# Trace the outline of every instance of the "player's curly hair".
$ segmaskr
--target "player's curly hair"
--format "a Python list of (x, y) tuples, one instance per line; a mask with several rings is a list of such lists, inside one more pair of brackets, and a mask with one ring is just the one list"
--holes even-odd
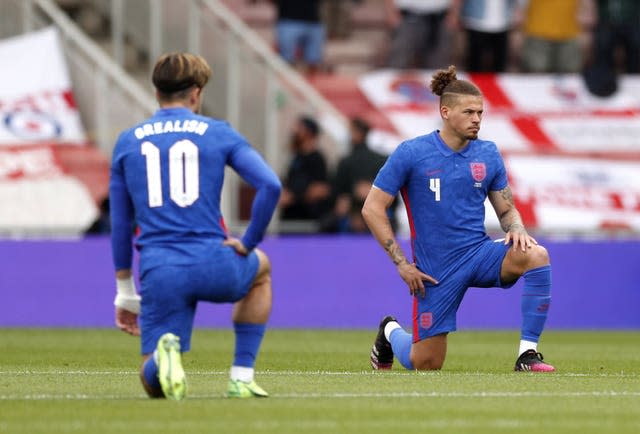
[(430, 84), (430, 88), (433, 93), (440, 97), (440, 105), (448, 105), (454, 102), (453, 99), (460, 95), (465, 95), (482, 96), (482, 94), (477, 86), (466, 80), (460, 80), (457, 78), (455, 65), (450, 65), (446, 70), (442, 69), (435, 72), (432, 76)]
[(157, 61), (154, 67), (152, 75), (152, 82), (160, 94), (161, 98), (170, 100), (184, 98), (189, 90), (194, 86), (202, 88), (206, 85), (211, 75), (211, 68), (202, 56), (184, 52), (173, 52), (162, 55)]

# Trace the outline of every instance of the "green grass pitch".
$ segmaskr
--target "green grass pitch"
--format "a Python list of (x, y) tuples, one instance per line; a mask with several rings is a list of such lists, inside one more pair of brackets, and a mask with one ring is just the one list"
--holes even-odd
[(367, 330), (268, 330), (258, 362), (256, 379), (272, 396), (266, 399), (232, 400), (223, 398), (233, 349), (233, 336), (231, 330), (199, 330), (194, 333), (192, 350), (183, 360), (189, 381), (189, 398), (180, 402), (147, 399), (138, 381), (138, 340), (113, 329), (1, 329), (0, 370), (0, 433), (277, 433), (500, 433), (523, 432), (556, 433), (640, 433), (640, 332), (546, 332), (540, 348), (558, 372), (550, 374), (513, 373), (518, 334), (510, 331), (462, 331), (450, 335), (448, 357), (442, 372), (408, 372), (396, 366), (391, 372), (372, 372), (368, 365), (368, 354), (376, 329)]

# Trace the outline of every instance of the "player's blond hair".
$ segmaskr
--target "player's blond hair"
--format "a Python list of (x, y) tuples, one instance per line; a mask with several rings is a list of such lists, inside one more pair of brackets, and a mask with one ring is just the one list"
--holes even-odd
[(173, 52), (162, 55), (157, 61), (154, 67), (152, 75), (152, 81), (157, 90), (162, 100), (172, 100), (184, 98), (188, 92), (193, 87), (204, 88), (208, 81), (211, 75), (211, 68), (202, 56), (184, 52)]
[(478, 87), (469, 81), (457, 79), (456, 70), (455, 65), (450, 65), (446, 70), (442, 69), (435, 72), (432, 76), (430, 84), (430, 88), (433, 93), (440, 97), (440, 106), (448, 106), (455, 105), (457, 98), (462, 95), (483, 96)]

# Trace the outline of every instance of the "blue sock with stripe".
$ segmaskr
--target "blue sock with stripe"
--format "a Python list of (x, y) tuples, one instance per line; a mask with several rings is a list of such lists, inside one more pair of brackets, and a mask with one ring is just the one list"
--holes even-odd
[(522, 294), (521, 305), (522, 316), (521, 339), (524, 340), (537, 343), (544, 327), (551, 301), (551, 265), (546, 265), (533, 269), (529, 270), (523, 274), (525, 283)]
[(412, 339), (412, 335), (401, 328), (397, 328), (390, 332), (389, 338), (394, 354), (402, 366), (409, 370), (413, 370), (414, 368), (410, 358), (410, 352), (413, 341)]
[(233, 366), (253, 368), (266, 328), (266, 324), (234, 323), (234, 328), (236, 339)]
[(146, 382), (151, 388), (156, 389), (161, 389), (161, 385), (158, 376), (158, 366), (155, 360), (154, 355), (145, 361), (143, 365), (143, 376)]

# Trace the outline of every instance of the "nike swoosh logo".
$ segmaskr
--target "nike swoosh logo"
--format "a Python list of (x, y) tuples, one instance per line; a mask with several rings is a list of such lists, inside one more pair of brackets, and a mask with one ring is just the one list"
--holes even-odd
[(435, 170), (427, 171), (426, 174), (428, 176), (434, 175), (440, 173), (444, 171), (441, 169), (437, 169)]

